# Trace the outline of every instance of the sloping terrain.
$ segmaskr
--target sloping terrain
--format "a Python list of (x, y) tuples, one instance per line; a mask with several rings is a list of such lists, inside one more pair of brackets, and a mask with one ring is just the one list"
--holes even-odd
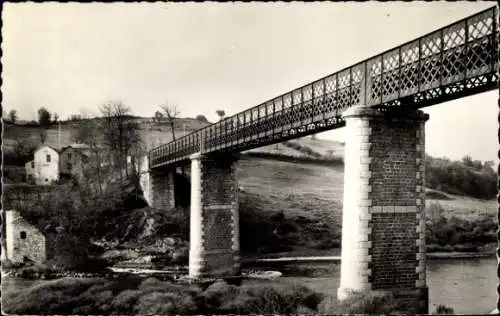
[[(57, 123), (46, 127), (26, 125), (20, 125), (4, 122), (3, 141), (4, 150), (11, 150), (17, 140), (21, 139), (25, 140), (29, 140), (36, 143), (40, 143), (40, 135), (44, 130), (46, 133), (46, 144), (57, 148), (59, 144), (59, 127)], [(139, 125), (139, 132), (144, 142), (149, 147), (154, 146), (171, 141), (172, 137), (169, 126), (165, 122), (161, 123), (153, 123), (152, 119), (140, 118), (135, 119)], [(190, 118), (179, 118), (176, 124), (176, 137), (181, 137), (184, 133), (189, 133), (209, 124)], [(65, 146), (74, 143), (74, 134), (79, 125), (79, 121), (61, 122), (60, 133), (60, 145)]]

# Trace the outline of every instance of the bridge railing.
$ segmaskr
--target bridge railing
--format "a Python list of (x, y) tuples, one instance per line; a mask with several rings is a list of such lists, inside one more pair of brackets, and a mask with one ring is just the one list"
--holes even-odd
[(497, 82), (498, 55), (498, 9), (493, 7), (411, 41), (345, 69), (298, 88), (187, 135), (167, 144), (162, 145), (150, 151), (150, 167), (157, 167), (187, 159), (192, 154), (198, 152), (233, 151), (247, 149), (333, 128), (343, 126), (341, 115), (346, 108), (359, 104), (375, 107), (385, 110), (397, 107), (411, 110), (494, 88)]

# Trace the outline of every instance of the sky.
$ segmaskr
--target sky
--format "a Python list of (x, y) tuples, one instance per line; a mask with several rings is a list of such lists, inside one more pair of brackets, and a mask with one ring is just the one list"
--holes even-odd
[[(348, 3), (317, 2), (269, 3), (50, 3), (5, 3), (2, 13), (3, 65), (2, 105), (5, 111), (17, 109), (20, 119), (35, 119), (37, 109), (43, 105), (63, 119), (84, 109), (98, 114), (98, 105), (116, 99), (128, 105), (136, 115), (151, 116), (165, 103), (176, 104), (184, 118), (202, 114), (212, 121), (217, 121), (216, 109), (223, 109), (228, 116), (259, 104), (274, 97), (479, 11), (493, 6), (497, 2), (408, 2), (384, 3), (380, 2)], [(477, 160), (496, 160), (497, 142), (497, 90), (423, 109), (431, 115), (426, 127), (426, 150), (430, 155), (458, 159), (467, 154)], [(321, 133), (318, 137), (343, 141), (343, 129)]]

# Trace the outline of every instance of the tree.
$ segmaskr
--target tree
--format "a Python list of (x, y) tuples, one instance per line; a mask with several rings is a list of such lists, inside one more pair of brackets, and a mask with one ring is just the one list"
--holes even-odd
[(36, 150), (36, 144), (28, 139), (19, 139), (14, 143), (14, 147), (13, 150), (15, 159), (17, 164), (23, 165), (30, 160), (34, 159), (33, 158), (34, 151)]
[(138, 123), (130, 119), (131, 113), (131, 109), (119, 101), (115, 101), (103, 105), (99, 108), (103, 117), (102, 126), (104, 143), (110, 151), (115, 168), (120, 171), (120, 180), (123, 184), (123, 171), (128, 177), (127, 157), (131, 152), (133, 147), (137, 145), (141, 140), (138, 131), (139, 128)]
[(45, 126), (50, 124), (51, 122), (51, 114), (45, 107), (41, 107), (38, 111), (38, 116), (40, 125), (44, 125)]
[(208, 123), (208, 122), (207, 118), (203, 115), (197, 115), (196, 118), (196, 120), (200, 121), (198, 122)]
[(176, 105), (167, 103), (164, 104), (160, 106), (163, 110), (167, 119), (167, 123), (168, 123), (171, 129), (172, 137), (175, 142), (176, 137), (175, 136), (175, 121), (177, 120), (178, 116), (180, 113)]
[(54, 113), (53, 116), (53, 122), (56, 123), (57, 123), (59, 119), (59, 115), (56, 113)]
[(164, 116), (160, 111), (156, 111), (154, 117), (154, 119), (156, 123), (160, 123), (164, 118)]
[(77, 114), (72, 114), (73, 115), (70, 115), (69, 119), (70, 121), (74, 121), (81, 120), (82, 119), (81, 115)]
[[(78, 143), (83, 143), (88, 145), (92, 156), (88, 164), (88, 168), (82, 167), (86, 183), (91, 184), (94, 177), (97, 183), (97, 189), (101, 195), (103, 192), (103, 183), (105, 176), (102, 164), (101, 163), (106, 155), (105, 149), (99, 146), (100, 140), (100, 135), (102, 135), (102, 130), (96, 120), (85, 119), (76, 129), (75, 133), (73, 136), (73, 140)], [(87, 118), (84, 113), (81, 117)]]
[(223, 119), (225, 115), (225, 111), (223, 110), (216, 110), (216, 113), (220, 118), (221, 121)]
[(45, 143), (47, 139), (47, 134), (46, 130), (42, 130), (42, 132), (41, 130), (39, 134), (40, 142), (41, 144), (45, 144)]
[(8, 117), (10, 122), (14, 123), (16, 122), (18, 117), (17, 113), (17, 109), (16, 111), (15, 109), (10, 111)]

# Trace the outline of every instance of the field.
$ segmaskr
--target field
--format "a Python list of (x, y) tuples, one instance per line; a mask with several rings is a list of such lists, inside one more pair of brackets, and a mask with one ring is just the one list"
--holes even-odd
[[(240, 186), (244, 188), (245, 192), (257, 195), (263, 211), (270, 210), (276, 211), (281, 209), (286, 215), (303, 216), (327, 220), (339, 220), (341, 216), (343, 196), (343, 187), (344, 177), (343, 166), (326, 166), (310, 164), (304, 164), (267, 159), (253, 158), (245, 158), (238, 161), (237, 175)], [(429, 196), (438, 198), (426, 198), (426, 205), (437, 203), (444, 208), (446, 217), (456, 216), (465, 219), (471, 219), (483, 214), (495, 214), (497, 210), (497, 202), (493, 200), (483, 200), (443, 193), (438, 191)], [(442, 196), (450, 198), (442, 200)]]

